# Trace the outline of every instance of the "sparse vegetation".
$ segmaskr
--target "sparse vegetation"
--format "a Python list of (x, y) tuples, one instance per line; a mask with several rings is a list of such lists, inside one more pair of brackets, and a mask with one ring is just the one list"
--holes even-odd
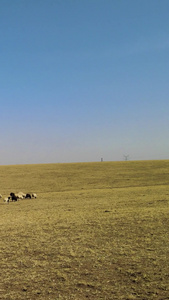
[(128, 162), (107, 162), (91, 163), (0, 166), (0, 193), (5, 197), (11, 192), (37, 192), (37, 199), (26, 199), (13, 203), (5, 204), (0, 198), (0, 260), (1, 264), (0, 299), (17, 300), (24, 299), (35, 300), (40, 299), (65, 300), (72, 299), (76, 300), (93, 299), (119, 299), (132, 300), (169, 299), (169, 271), (167, 262), (169, 251), (169, 161), (150, 161)]

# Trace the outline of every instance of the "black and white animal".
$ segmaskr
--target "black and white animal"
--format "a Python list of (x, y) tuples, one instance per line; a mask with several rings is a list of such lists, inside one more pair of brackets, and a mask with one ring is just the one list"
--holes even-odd
[(27, 193), (25, 197), (26, 198), (30, 198), (31, 200), (31, 195)]
[(10, 195), (11, 197), (16, 195), (14, 194), (16, 193), (11, 192)]
[(11, 198), (12, 201), (18, 201), (18, 197), (15, 195), (14, 194)]
[(5, 197), (4, 200), (4, 202), (9, 204), (10, 197)]
[(36, 193), (32, 193), (32, 198), (37, 198), (37, 194)]
[(10, 195), (11, 200), (13, 201), (17, 201), (18, 199), (18, 197), (14, 194), (16, 193), (11, 192)]

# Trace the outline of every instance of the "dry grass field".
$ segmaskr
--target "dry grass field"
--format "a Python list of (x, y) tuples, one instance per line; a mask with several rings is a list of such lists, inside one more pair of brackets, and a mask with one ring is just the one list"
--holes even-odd
[(11, 192), (34, 192), (38, 194), (38, 199), (26, 199), (6, 204), (0, 198), (0, 299), (17, 300), (68, 299), (81, 300), (119, 299), (132, 300), (169, 299), (169, 269), (168, 265), (169, 253), (169, 161), (127, 161), (123, 162), (108, 162), (88, 163), (0, 166), (0, 193), (5, 197)]

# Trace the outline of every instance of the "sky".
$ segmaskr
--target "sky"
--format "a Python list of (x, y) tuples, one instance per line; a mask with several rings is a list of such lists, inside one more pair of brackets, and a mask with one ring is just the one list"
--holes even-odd
[(87, 162), (100, 161), (122, 161), (127, 154), (129, 160), (169, 159), (169, 9), (169, 0), (162, 0), (28, 0), (0, 0), (0, 161), (1, 165), (17, 164)]

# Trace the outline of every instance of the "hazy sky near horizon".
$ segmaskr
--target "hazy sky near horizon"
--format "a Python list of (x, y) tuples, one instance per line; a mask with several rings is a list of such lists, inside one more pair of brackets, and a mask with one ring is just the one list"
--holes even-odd
[(1, 120), (0, 133), (0, 164), (13, 164), (98, 161), (102, 158), (107, 161), (124, 159), (124, 155), (129, 155), (130, 160), (143, 159), (169, 159), (169, 9), (169, 0), (147, 0), (25, 0), (0, 0), (0, 101)]

